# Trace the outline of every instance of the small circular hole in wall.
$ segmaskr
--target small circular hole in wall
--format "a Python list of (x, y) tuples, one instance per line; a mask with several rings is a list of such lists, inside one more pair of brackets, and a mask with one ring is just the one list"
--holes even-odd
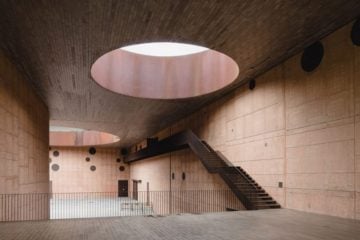
[(59, 166), (58, 164), (53, 164), (51, 167), (52, 170), (54, 171), (58, 171), (60, 167)]
[(85, 162), (88, 162), (90, 161), (90, 158), (88, 157), (87, 156), (85, 160), (87, 161)]
[(54, 151), (53, 154), (54, 157), (58, 157), (59, 155), (59, 151)]
[(96, 166), (92, 165), (90, 168), (91, 171), (96, 171)]
[(250, 90), (253, 90), (256, 86), (256, 81), (253, 79), (249, 81), (248, 85)]
[(351, 32), (351, 39), (353, 44), (357, 46), (360, 46), (360, 19), (358, 19), (358, 21), (357, 19), (353, 25)]
[(124, 166), (120, 166), (119, 169), (120, 171), (124, 171), (125, 169), (125, 167)]
[(303, 70), (307, 72), (310, 72), (316, 69), (320, 64), (324, 55), (324, 49), (322, 43), (318, 41), (306, 48), (303, 53), (301, 59), (301, 65)]
[(92, 147), (89, 148), (89, 152), (91, 155), (95, 155), (96, 151), (96, 148)]
[(118, 158), (117, 157), (116, 162), (120, 163), (122, 161), (120, 160), (122, 159)]

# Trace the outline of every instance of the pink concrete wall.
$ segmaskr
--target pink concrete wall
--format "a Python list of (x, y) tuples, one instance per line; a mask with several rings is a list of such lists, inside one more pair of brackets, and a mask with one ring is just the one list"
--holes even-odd
[[(47, 107), (36, 94), (28, 83), (0, 51), (0, 166), (0, 194), (39, 193), (47, 193), (49, 188), (48, 153), (49, 116)], [(18, 202), (4, 197), (0, 199), (0, 219), (7, 220), (45, 219), (49, 216), (47, 199), (35, 196), (32, 201), (24, 199)], [(12, 214), (6, 213), (4, 208), (13, 208), (10, 206), (15, 206), (15, 210)]]
[[(118, 192), (118, 180), (129, 180), (129, 166), (122, 161), (117, 163), (117, 159), (120, 158), (119, 151), (117, 148), (96, 148), (96, 152), (93, 156), (88, 152), (89, 147), (52, 147), (47, 156), (51, 159), (50, 168), (50, 177), (53, 193), (69, 193), (78, 192), (82, 193), (87, 192)], [(55, 171), (51, 168), (54, 163), (60, 166), (59, 170)], [(91, 171), (89, 167), (93, 165), (96, 166), (96, 171)], [(59, 156), (55, 157), (53, 154), (55, 150), (59, 152)], [(124, 166), (125, 170), (120, 172), (119, 168), (120, 166)], [(91, 161), (85, 161), (88, 156)]]
[(131, 192), (133, 187), (132, 184), (132, 180), (141, 180), (141, 183), (138, 183), (138, 191), (147, 191), (147, 183), (149, 183), (149, 191), (170, 191), (170, 154), (165, 154), (160, 156), (152, 158), (146, 160), (146, 164), (140, 161), (134, 163), (130, 165), (130, 182), (131, 180), (130, 189)]
[[(228, 95), (162, 131), (160, 135), (166, 135), (190, 128), (217, 150), (221, 151), (233, 164), (241, 166), (285, 208), (351, 218), (360, 219), (360, 83), (360, 48), (353, 45), (350, 39), (351, 23), (322, 40), (325, 50), (325, 54), (321, 65), (311, 73), (304, 72), (300, 65), (301, 53), (257, 78), (256, 88), (252, 91), (245, 86)], [(171, 160), (174, 166), (178, 165), (177, 169), (182, 169), (199, 174), (189, 187), (212, 185), (214, 187), (221, 185), (220, 181), (207, 177), (205, 181), (201, 178), (204, 171), (192, 162), (193, 157), (185, 153), (174, 153)], [(147, 161), (137, 163), (137, 167), (146, 168)], [(278, 187), (279, 182), (284, 184), (283, 188)], [(184, 184), (179, 184), (180, 188), (184, 188)], [(185, 167), (189, 163), (189, 170)]]
[(360, 49), (352, 44), (350, 37), (351, 23), (323, 40), (325, 52), (324, 59), (318, 69), (311, 73), (305, 73), (299, 68), (300, 54), (284, 63), (282, 72), (285, 86), (286, 142), (286, 161), (285, 176), (286, 185), (285, 206), (289, 208), (350, 218), (359, 218), (359, 210), (354, 206), (360, 199), (356, 198), (356, 172), (355, 164), (356, 148), (354, 144), (359, 140), (356, 135), (355, 127), (357, 116), (360, 112), (355, 111), (357, 104), (355, 90), (359, 84), (360, 72), (355, 71), (360, 55)]

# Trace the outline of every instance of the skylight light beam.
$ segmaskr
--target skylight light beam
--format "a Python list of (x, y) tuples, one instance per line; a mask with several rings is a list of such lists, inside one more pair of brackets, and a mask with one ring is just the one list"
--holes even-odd
[(150, 43), (136, 44), (127, 46), (120, 48), (123, 50), (134, 53), (144, 55), (162, 57), (168, 57), (181, 56), (193, 54), (202, 52), (208, 50), (208, 48), (200, 46), (189, 44), (180, 43), (172, 42), (152, 42), (154, 43)]

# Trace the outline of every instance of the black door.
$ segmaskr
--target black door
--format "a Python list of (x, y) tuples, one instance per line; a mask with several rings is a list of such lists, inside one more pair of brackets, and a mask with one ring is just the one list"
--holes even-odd
[(133, 198), (134, 200), (138, 200), (138, 181), (135, 181), (134, 179), (133, 184)]
[(128, 181), (126, 180), (119, 180), (118, 183), (118, 197), (128, 197)]

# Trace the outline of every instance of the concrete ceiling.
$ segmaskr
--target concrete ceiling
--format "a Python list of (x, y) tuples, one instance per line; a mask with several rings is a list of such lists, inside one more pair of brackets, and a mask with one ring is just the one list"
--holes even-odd
[[(51, 122), (59, 125), (104, 131), (118, 135), (122, 140), (120, 146), (128, 146), (144, 138), (153, 134), (177, 120), (198, 109), (205, 104), (229, 92), (247, 80), (260, 74), (300, 51), (306, 46), (323, 37), (357, 17), (360, 13), (360, 0), (279, 0), (189, 1), (185, 0), (157, 1), (128, 0), (80, 1), (73, 0), (51, 1), (12, 1), (0, 0), (0, 46), (8, 57), (16, 64), (49, 107)], [(214, 93), (205, 96), (183, 100), (153, 100), (134, 98), (113, 93), (102, 88), (91, 79), (90, 69), (95, 60), (105, 53), (125, 45), (150, 41), (172, 41), (199, 44), (224, 53), (233, 58), (239, 64), (240, 74), (234, 84)]]

